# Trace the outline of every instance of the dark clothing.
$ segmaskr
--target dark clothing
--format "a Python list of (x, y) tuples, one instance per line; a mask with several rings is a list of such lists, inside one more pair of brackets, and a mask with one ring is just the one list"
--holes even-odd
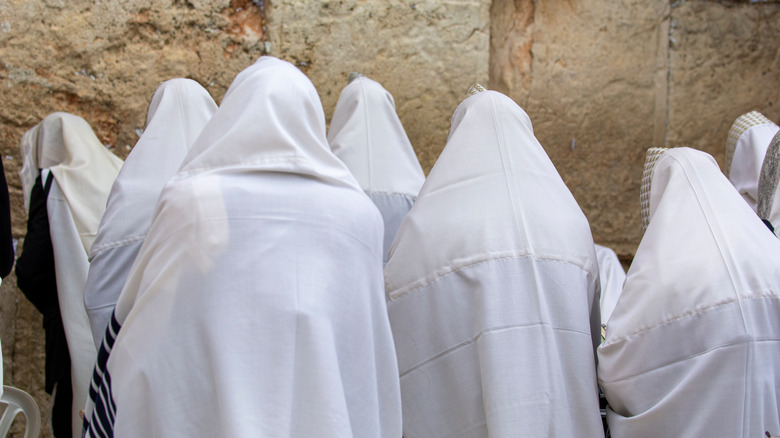
[(11, 226), (10, 201), (7, 183), (5, 176), (1, 157), (0, 160), (0, 277), (4, 278), (10, 273), (14, 263), (14, 252)]
[[(56, 411), (52, 417), (55, 437), (71, 436), (71, 424), (70, 409), (72, 401), (70, 357), (65, 333), (60, 313), (56, 280), (54, 253), (50, 235), (46, 202), (53, 176), (49, 175), (45, 188), (39, 175), (31, 192), (27, 231), (21, 254), (16, 263), (17, 286), (43, 315), (43, 325), (45, 332), (45, 389), (51, 395), (55, 383), (59, 383), (55, 403)], [(57, 414), (66, 411), (67, 415)]]

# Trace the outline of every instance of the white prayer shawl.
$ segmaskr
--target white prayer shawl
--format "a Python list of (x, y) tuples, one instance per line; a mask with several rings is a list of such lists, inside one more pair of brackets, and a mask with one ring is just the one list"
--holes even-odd
[(403, 218), (411, 207), (425, 179), (424, 174), (410, 142), (397, 115), (393, 96), (377, 82), (365, 77), (359, 77), (346, 86), (339, 97), (329, 129), (328, 138), (332, 150), (347, 166), (381, 213), (384, 221), (384, 261), (386, 264), (389, 248)]
[(147, 116), (146, 129), (126, 160), (112, 187), (105, 212), (90, 254), (90, 267), (84, 294), (84, 303), (89, 317), (96, 349), (100, 345), (118, 297), (150, 226), (156, 203), (163, 186), (178, 170), (190, 147), (216, 109), (216, 105), (206, 90), (193, 80), (185, 79), (172, 79), (159, 86), (152, 99)]
[(596, 256), (598, 260), (600, 277), (601, 291), (600, 303), (601, 319), (602, 324), (606, 324), (621, 293), (626, 276), (625, 272), (616, 254), (612, 249), (599, 245), (595, 245)]
[(454, 113), (447, 145), (430, 173), (417, 200), (398, 231), (385, 269), (388, 309), (398, 356), (406, 438), (555, 436), (604, 437), (599, 412), (594, 349), (599, 340), (599, 276), (594, 246), (587, 220), (535, 136), (528, 115), (511, 100), (498, 92), (486, 91), (466, 98)]
[(755, 213), (757, 208), (758, 194), (758, 183), (761, 167), (769, 144), (774, 136), (780, 129), (777, 125), (758, 112), (753, 111), (737, 118), (730, 129), (727, 141), (726, 154), (726, 174), (731, 182)]
[(25, 206), (29, 208), (29, 197), (39, 168), (43, 169), (44, 182), (50, 171), (53, 179), (47, 200), (47, 210), (55, 263), (55, 271), (60, 311), (70, 354), (73, 394), (72, 414), (73, 434), (79, 437), (81, 429), (81, 419), (78, 414), (85, 404), (96, 353), (88, 320), (84, 307), (83, 295), (89, 264), (86, 254), (93, 241), (104, 209), (110, 188), (123, 162), (103, 146), (85, 120), (80, 117), (65, 113), (53, 113), (23, 136), (22, 145), (23, 168), (21, 174), (26, 202)]
[(652, 181), (649, 194), (649, 224), (628, 273), (624, 289), (607, 325), (605, 342), (599, 347), (599, 379), (610, 406), (607, 417), (612, 436), (617, 438), (714, 436), (750, 438), (764, 436), (765, 431), (780, 435), (780, 367), (780, 299), (780, 242), (774, 238), (720, 172), (714, 158), (702, 152), (687, 148), (674, 148), (663, 153), (649, 172)]
[[(100, 436), (103, 427), (113, 423), (115, 436), (260, 437), (399, 437), (401, 433), (400, 393), (397, 367), (382, 285), (382, 219), (342, 162), (331, 153), (326, 140), (324, 114), (313, 85), (294, 65), (265, 56), (236, 77), (221, 105), (194, 144), (179, 173), (163, 189), (152, 224), (115, 309), (115, 318), (100, 350), (112, 344), (114, 330), (120, 330), (104, 369), (99, 356), (95, 392), (98, 403), (87, 408), (87, 436)], [(112, 415), (112, 421), (103, 421), (101, 415)]]

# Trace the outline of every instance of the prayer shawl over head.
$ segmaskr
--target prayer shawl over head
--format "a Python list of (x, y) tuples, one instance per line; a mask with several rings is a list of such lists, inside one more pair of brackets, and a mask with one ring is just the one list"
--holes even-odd
[(758, 112), (753, 111), (737, 118), (729, 130), (726, 149), (726, 175), (743, 198), (755, 212), (757, 207), (758, 195), (758, 184), (761, 168), (769, 143), (780, 128), (774, 123)]
[[(720, 172), (714, 159), (706, 153), (687, 148), (662, 150), (654, 166), (647, 168), (648, 209), (649, 223), (627, 275), (625, 286), (607, 325), (605, 342), (599, 347), (599, 379), (610, 406), (607, 415), (612, 437), (682, 437), (705, 436), (750, 438), (764, 436), (765, 431), (780, 435), (780, 367), (780, 299), (780, 241), (775, 239)], [(657, 156), (659, 151), (651, 149), (647, 156)]]
[(596, 254), (599, 266), (601, 290), (600, 305), (602, 325), (606, 324), (621, 293), (626, 276), (625, 272), (616, 254), (612, 249), (599, 245), (595, 245)]
[(83, 118), (68, 113), (54, 113), (44, 118), (42, 122), (24, 134), (21, 144), (23, 167), (20, 173), (25, 197), (25, 206), (29, 209), (29, 196), (41, 169), (50, 170), (53, 179), (47, 200), (47, 207), (51, 240), (54, 253), (56, 281), (61, 315), (70, 354), (73, 394), (73, 436), (78, 436), (81, 430), (79, 412), (86, 402), (90, 376), (96, 354), (88, 319), (84, 307), (83, 295), (89, 264), (87, 258), (87, 252), (92, 244), (105, 207), (110, 188), (123, 162), (105, 148)]
[(89, 273), (84, 293), (84, 303), (89, 317), (95, 344), (98, 349), (106, 330), (117, 299), (150, 226), (156, 203), (163, 186), (177, 171), (190, 147), (216, 109), (216, 105), (206, 90), (196, 82), (188, 79), (173, 79), (159, 86), (152, 99), (147, 116), (146, 129), (128, 157), (113, 185), (95, 242), (91, 248)]
[(359, 77), (347, 85), (340, 95), (330, 126), (328, 138), (332, 150), (346, 165), (382, 214), (384, 222), (384, 261), (387, 262), (387, 253), (401, 221), (411, 207), (425, 179), (424, 174), (396, 112), (393, 97), (377, 82), (365, 77)]
[(772, 140), (767, 150), (762, 166), (758, 189), (759, 194), (757, 212), (759, 216), (765, 223), (768, 222), (772, 227), (773, 231), (777, 236), (780, 223), (780, 193), (777, 189), (780, 182), (780, 131), (778, 131)]
[(406, 438), (554, 436), (604, 437), (599, 412), (594, 349), (599, 339), (599, 272), (588, 222), (543, 149), (534, 136), (528, 115), (509, 98), (494, 91), (485, 91), (464, 99), (453, 115), (448, 143), (429, 175), (414, 206), (404, 220), (393, 243), (385, 274), (389, 313), (398, 356)]
[(91, 395), (98, 403), (87, 405), (87, 436), (98, 436), (113, 428), (114, 436), (259, 437), (399, 437), (401, 433), (400, 395), (397, 366), (382, 286), (382, 221), (377, 211), (341, 161), (328, 149), (322, 105), (312, 83), (290, 63), (265, 56), (236, 76), (221, 105), (197, 139), (178, 174), (163, 188), (149, 232), (120, 296), (100, 353)]

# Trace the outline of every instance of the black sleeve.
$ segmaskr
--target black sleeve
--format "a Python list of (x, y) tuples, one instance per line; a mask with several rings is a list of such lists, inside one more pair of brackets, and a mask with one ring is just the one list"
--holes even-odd
[[(57, 291), (53, 249), (50, 236), (46, 202), (48, 191), (43, 188), (41, 177), (39, 176), (31, 192), (30, 205), (26, 236), (23, 245), (21, 255), (17, 261), (15, 269), (18, 287), (44, 316), (44, 326), (53, 318), (59, 318), (59, 307)], [(50, 184), (46, 184), (48, 189)]]
[(11, 271), (14, 261), (14, 253), (11, 224), (10, 202), (8, 188), (4, 173), (4, 169), (2, 165), (2, 158), (0, 158), (0, 277), (5, 278)]

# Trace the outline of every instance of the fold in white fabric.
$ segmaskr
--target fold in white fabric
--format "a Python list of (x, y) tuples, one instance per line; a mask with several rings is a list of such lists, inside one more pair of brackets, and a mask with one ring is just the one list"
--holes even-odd
[(73, 394), (72, 414), (73, 436), (80, 436), (81, 419), (78, 414), (86, 402), (91, 372), (96, 354), (88, 319), (84, 308), (83, 295), (89, 264), (87, 258), (87, 252), (92, 244), (102, 215), (111, 186), (122, 164), (121, 160), (105, 148), (95, 135), (88, 123), (83, 118), (67, 113), (53, 113), (24, 135), (21, 146), (24, 165), (20, 175), (25, 195), (26, 207), (29, 208), (29, 196), (40, 168), (47, 175), (51, 172), (53, 179), (47, 200), (47, 208), (51, 239), (54, 253), (56, 281), (61, 315), (70, 354)]
[(29, 210), (29, 196), (41, 169), (47, 169), (51, 171), (57, 184), (61, 189), (72, 215), (71, 219), (74, 223), (85, 252), (88, 253), (94, 240), (103, 213), (110, 188), (122, 164), (121, 160), (104, 147), (87, 122), (82, 118), (71, 114), (58, 112), (49, 115), (23, 136), (21, 147), (23, 167), (20, 172), (25, 200), (25, 207)]
[(587, 220), (535, 136), (528, 115), (511, 100), (498, 92), (486, 91), (466, 98), (454, 112), (448, 142), (395, 238), (385, 270), (389, 312), (398, 356), (406, 438), (554, 436), (604, 437), (599, 412), (594, 349), (599, 340), (599, 275), (594, 246)]
[(779, 398), (780, 376), (777, 365), (780, 361), (780, 302), (780, 245), (720, 172), (714, 159), (706, 153), (687, 148), (674, 148), (663, 152), (652, 169), (649, 203), (649, 225), (638, 248), (620, 297), (607, 324), (605, 341), (599, 348), (599, 379), (610, 406), (607, 415), (612, 437), (633, 437), (686, 436), (759, 437), (767, 431), (780, 434)]
[(393, 97), (377, 82), (365, 77), (357, 77), (343, 89), (336, 106), (328, 134), (329, 143), (334, 153), (343, 161), (378, 208), (384, 220), (384, 260), (385, 264), (390, 246), (403, 218), (411, 207), (425, 179), (422, 169), (397, 114)]
[(382, 285), (382, 219), (342, 162), (329, 149), (325, 134), (325, 121), (319, 97), (310, 81), (290, 63), (264, 56), (235, 78), (220, 106), (197, 139), (178, 174), (163, 189), (148, 234), (120, 296), (98, 360), (92, 395), (95, 403), (87, 408), (86, 436), (100, 436), (109, 429), (117, 436), (258, 437), (399, 437), (401, 433), (400, 395), (398, 373)]
[(90, 253), (90, 268), (84, 292), (84, 305), (88, 314), (95, 344), (98, 349), (107, 327), (116, 302), (135, 258), (149, 229), (157, 200), (164, 185), (178, 170), (190, 147), (217, 108), (207, 91), (196, 82), (189, 79), (172, 79), (160, 85), (153, 96), (148, 112), (145, 131), (129, 155), (113, 185), (98, 232)]
[(599, 245), (595, 245), (595, 250), (599, 266), (601, 290), (600, 305), (601, 319), (602, 325), (606, 324), (616, 304), (622, 290), (626, 276), (625, 272), (616, 254), (612, 249)]
[(780, 129), (777, 125), (758, 112), (753, 111), (737, 118), (730, 128), (726, 149), (726, 174), (731, 182), (755, 213), (757, 208), (758, 194), (758, 184), (761, 167), (768, 147), (773, 137)]

